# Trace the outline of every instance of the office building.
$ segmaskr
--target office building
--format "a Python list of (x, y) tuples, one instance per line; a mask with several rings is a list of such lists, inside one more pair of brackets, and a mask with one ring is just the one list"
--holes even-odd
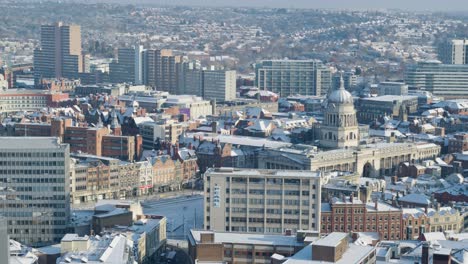
[(80, 26), (74, 25), (64, 25), (60, 22), (53, 25), (41, 25), (41, 43), (40, 47), (34, 51), (34, 73), (35, 85), (39, 85), (42, 78), (78, 78), (78, 73), (82, 73), (84, 68), (84, 63), (81, 45), (81, 33)]
[(439, 61), (426, 61), (424, 62), (420, 62), (414, 65), (411, 65), (406, 68), (405, 77), (405, 83), (411, 88), (424, 90), (430, 92), (435, 96), (443, 97), (446, 99), (452, 99), (468, 98), (468, 65), (448, 64), (443, 64)]
[(178, 65), (182, 60), (182, 56), (170, 55), (166, 56), (162, 55), (161, 58), (161, 74), (159, 77), (159, 84), (155, 89), (162, 91), (166, 91), (172, 94), (178, 94), (177, 90), (178, 88)]
[(203, 70), (203, 98), (208, 100), (227, 101), (233, 101), (236, 97), (236, 71), (232, 71), (209, 69), (211, 70)]
[(178, 92), (180, 94), (194, 95), (199, 96), (203, 96), (203, 88), (202, 71), (201, 66), (199, 61), (194, 61), (190, 62), (184, 62), (180, 63), (179, 67), (179, 71)]
[(379, 96), (390, 95), (397, 95), (399, 96), (404, 95), (408, 95), (408, 87), (409, 86), (404, 83), (398, 82), (383, 82), (378, 84), (378, 94)]
[(8, 232), (11, 238), (28, 245), (39, 246), (57, 243), (65, 233), (70, 214), (70, 194), (69, 179), (70, 175), (69, 166), (70, 161), (68, 144), (61, 144), (57, 138), (49, 137), (38, 138), (34, 137), (2, 137), (0, 141), (0, 195), (0, 214), (4, 215), (8, 222)]
[(114, 61), (109, 64), (109, 78), (112, 83), (133, 83), (135, 84), (137, 80), (141, 81), (143, 77), (143, 70), (141, 65), (142, 57), (141, 53), (143, 52), (141, 46), (129, 48), (119, 48), (118, 50), (117, 61)]
[(176, 94), (178, 89), (177, 85), (178, 81), (178, 64), (182, 61), (182, 57), (173, 55), (172, 50), (167, 49), (157, 50), (152, 50), (148, 49), (143, 51), (143, 61), (142, 65), (143, 71), (143, 83), (151, 87), (160, 91), (167, 91)]
[(135, 71), (135, 76), (134, 85), (142, 85), (144, 82), (143, 75), (144, 77), (143, 70), (144, 72), (143, 65), (144, 57), (143, 59), (144, 53), (144, 51), (143, 46), (139, 45), (135, 47), (135, 60), (134, 64), (135, 68), (134, 73)]
[(468, 64), (468, 55), (467, 50), (468, 44), (468, 40), (464, 39), (454, 39), (445, 41), (439, 45), (437, 50), (439, 59), (442, 63), (447, 64)]
[(181, 135), (183, 131), (183, 127), (181, 123), (175, 122), (171, 120), (166, 121), (168, 122), (160, 121), (162, 122), (144, 122), (138, 125), (143, 141), (143, 148), (148, 149), (153, 149), (157, 141), (161, 142), (166, 141), (175, 144), (178, 140), (179, 135)]
[(298, 240), (296, 236), (278, 235), (253, 234), (226, 232), (202, 231), (200, 230), (191, 230), (188, 237), (188, 253), (193, 263), (236, 263), (240, 262), (253, 263), (270, 263), (270, 257), (274, 254), (280, 254), (286, 256), (290, 256), (294, 254), (304, 247), (304, 243)]
[(241, 232), (275, 234), (282, 234), (289, 230), (294, 233), (300, 230), (316, 230), (320, 227), (321, 187), (321, 173), (309, 171), (261, 170), (256, 169), (212, 168), (205, 173), (205, 199), (204, 204), (205, 211), (204, 228), (208, 230), (234, 232)]
[(333, 78), (332, 85), (332, 89), (335, 90), (339, 88), (340, 87), (341, 77), (343, 80), (345, 89), (347, 90), (351, 90), (355, 88), (357, 84), (357, 76), (352, 72), (343, 72), (345, 73), (334, 75)]
[(10, 247), (9, 242), (9, 238), (7, 230), (7, 222), (6, 218), (2, 217), (0, 213), (0, 263), (10, 264), (10, 254), (9, 249)]
[(266, 60), (256, 64), (256, 84), (259, 89), (271, 91), (278, 94), (282, 97), (285, 97), (293, 95), (325, 95), (331, 87), (331, 71), (318, 60)]

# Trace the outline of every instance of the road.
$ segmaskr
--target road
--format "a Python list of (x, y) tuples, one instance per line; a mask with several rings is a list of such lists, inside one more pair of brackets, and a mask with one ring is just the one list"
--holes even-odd
[(155, 200), (148, 200), (144, 202), (144, 214), (153, 214), (166, 216), (167, 220), (167, 235), (169, 239), (185, 240), (187, 235), (191, 229), (199, 229), (203, 228), (203, 221), (204, 217), (203, 210), (203, 196), (199, 194), (191, 195)]

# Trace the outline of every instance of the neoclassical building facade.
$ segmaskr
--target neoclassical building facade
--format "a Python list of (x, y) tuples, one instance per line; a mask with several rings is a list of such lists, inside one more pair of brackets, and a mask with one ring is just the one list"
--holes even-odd
[(353, 103), (352, 95), (344, 89), (342, 82), (340, 88), (330, 93), (327, 99), (327, 108), (324, 114), (324, 120), (320, 127), (320, 149), (305, 145), (276, 148), (262, 150), (258, 155), (258, 167), (266, 169), (283, 169), (321, 171), (325, 172), (334, 171), (353, 171), (364, 177), (380, 177), (386, 175), (394, 175), (399, 164), (403, 162), (416, 162), (436, 158), (440, 153), (440, 146), (432, 143), (420, 142), (388, 143), (384, 142), (359, 145), (359, 126), (356, 119), (356, 113)]

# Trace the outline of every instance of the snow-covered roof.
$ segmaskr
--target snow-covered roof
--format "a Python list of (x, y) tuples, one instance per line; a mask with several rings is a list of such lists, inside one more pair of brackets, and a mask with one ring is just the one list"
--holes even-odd
[(426, 195), (414, 193), (412, 193), (400, 198), (399, 197), (399, 201), (411, 203), (414, 203), (424, 205), (430, 205), (431, 203), (431, 202)]

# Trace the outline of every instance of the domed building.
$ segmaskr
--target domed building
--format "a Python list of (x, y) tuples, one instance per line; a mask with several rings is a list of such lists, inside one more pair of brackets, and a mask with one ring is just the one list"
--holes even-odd
[(320, 145), (324, 148), (336, 148), (357, 147), (359, 143), (359, 128), (357, 120), (352, 96), (349, 92), (345, 90), (343, 79), (341, 76), (340, 83), (340, 88), (330, 93), (327, 99), (327, 107), (324, 116), (324, 120), (320, 129)]

